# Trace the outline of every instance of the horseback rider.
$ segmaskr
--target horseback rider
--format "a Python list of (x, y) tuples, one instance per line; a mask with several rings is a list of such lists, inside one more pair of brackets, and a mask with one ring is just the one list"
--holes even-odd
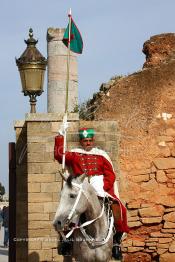
[[(110, 158), (106, 152), (94, 146), (95, 141), (94, 137), (95, 133), (93, 128), (81, 128), (79, 131), (79, 135), (80, 143), (81, 147), (70, 150), (65, 152), (65, 163), (67, 168), (71, 168), (74, 176), (81, 175), (85, 173), (88, 177), (91, 184), (95, 189), (99, 197), (105, 197), (106, 193), (112, 201), (111, 208), (113, 213), (114, 219), (114, 224), (116, 232), (113, 239), (114, 245), (112, 251), (113, 257), (118, 260), (121, 256), (121, 250), (119, 247), (123, 233), (129, 231), (127, 224), (127, 220), (126, 209), (114, 192), (115, 175), (112, 164)], [(63, 130), (59, 130), (59, 135), (55, 137), (54, 157), (60, 163), (62, 163), (63, 151), (64, 138), (63, 134)], [(64, 246), (62, 249), (62, 256), (68, 253)], [(63, 128), (68, 128), (64, 126)]]

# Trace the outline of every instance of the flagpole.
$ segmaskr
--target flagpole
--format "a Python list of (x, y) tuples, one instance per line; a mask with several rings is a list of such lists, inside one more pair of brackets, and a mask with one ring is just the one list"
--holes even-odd
[[(71, 32), (71, 7), (70, 9), (68, 17), (69, 15), (69, 32), (68, 41), (67, 58), (67, 69), (66, 86), (66, 91), (65, 108), (65, 114), (63, 120), (63, 125), (67, 123), (68, 106), (68, 102), (69, 96), (68, 97), (69, 86), (69, 82), (70, 66), (70, 48)], [(63, 152), (62, 169), (65, 170), (65, 157), (66, 147), (67, 133), (65, 129), (64, 137)]]

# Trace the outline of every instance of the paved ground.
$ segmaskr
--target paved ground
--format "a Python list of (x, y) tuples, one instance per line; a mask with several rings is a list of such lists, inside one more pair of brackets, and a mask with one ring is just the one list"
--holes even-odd
[(4, 229), (5, 228), (1, 227), (0, 232), (0, 262), (8, 262), (8, 249), (3, 247), (3, 243)]

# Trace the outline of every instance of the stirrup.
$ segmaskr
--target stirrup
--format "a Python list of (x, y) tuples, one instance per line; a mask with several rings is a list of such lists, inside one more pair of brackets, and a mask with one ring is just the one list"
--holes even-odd
[(112, 257), (117, 260), (122, 260), (122, 254), (121, 249), (119, 244), (114, 244), (112, 250)]

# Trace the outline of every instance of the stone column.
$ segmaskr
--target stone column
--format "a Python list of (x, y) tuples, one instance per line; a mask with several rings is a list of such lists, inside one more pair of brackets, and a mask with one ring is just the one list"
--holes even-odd
[[(67, 48), (62, 42), (62, 40), (65, 29), (58, 28), (54, 29), (55, 28), (49, 28), (47, 32), (48, 60), (48, 100), (47, 107), (48, 113), (61, 113), (65, 111), (66, 84), (67, 74)], [(77, 60), (76, 53), (70, 52), (71, 55), (70, 60), (70, 64), (69, 87), (69, 95), (68, 112), (72, 112), (77, 105), (78, 101), (78, 83)]]

